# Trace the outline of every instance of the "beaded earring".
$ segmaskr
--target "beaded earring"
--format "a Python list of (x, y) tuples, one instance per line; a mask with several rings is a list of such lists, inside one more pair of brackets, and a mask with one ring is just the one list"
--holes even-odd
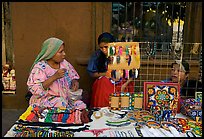
[(115, 79), (116, 79), (116, 70), (112, 70), (111, 73), (111, 77)]
[(108, 51), (108, 55), (112, 56), (113, 55), (113, 51), (112, 47), (109, 47)]
[(115, 72), (116, 80), (119, 80), (121, 77), (120, 71), (117, 71)]
[(126, 55), (130, 55), (129, 54), (128, 48), (130, 47), (126, 46), (125, 51)]
[(139, 77), (138, 76), (138, 69), (135, 69), (135, 78)]
[(117, 64), (121, 63), (120, 62), (120, 58), (119, 54), (116, 58)]
[(121, 56), (123, 51), (122, 48), (122, 46), (120, 46), (119, 49), (119, 55)]
[(133, 73), (131, 68), (129, 71), (129, 77), (133, 77)]
[(114, 56), (115, 54), (115, 46), (112, 46), (113, 54)]
[(128, 56), (128, 66), (129, 66), (132, 60), (130, 53)]
[(132, 55), (132, 51), (130, 47), (128, 48), (129, 54), (130, 55)]
[(116, 57), (118, 56), (113, 56), (113, 64), (117, 63), (117, 58)]
[(125, 76), (126, 74), (125, 78), (128, 79), (129, 79), (129, 70), (126, 70), (126, 72)]
[(126, 76), (126, 71), (127, 70), (123, 69), (123, 78), (127, 77)]

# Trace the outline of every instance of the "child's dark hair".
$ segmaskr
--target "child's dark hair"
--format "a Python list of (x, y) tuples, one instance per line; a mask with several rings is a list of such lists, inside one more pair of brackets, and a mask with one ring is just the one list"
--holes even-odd
[(111, 43), (109, 42), (114, 42), (115, 40), (113, 36), (114, 35), (109, 34), (111, 33), (105, 32), (101, 34), (100, 34), (98, 38), (98, 44), (100, 44), (102, 42)]
[[(97, 63), (98, 61), (97, 67), (99, 71), (99, 72), (103, 72), (107, 71), (107, 68), (105, 63), (107, 62), (107, 58), (105, 54), (102, 52), (99, 54), (98, 60)], [(100, 34), (98, 38), (98, 44), (102, 43), (100, 42), (110, 43), (115, 41), (114, 36), (107, 32), (103, 32), (105, 33)]]

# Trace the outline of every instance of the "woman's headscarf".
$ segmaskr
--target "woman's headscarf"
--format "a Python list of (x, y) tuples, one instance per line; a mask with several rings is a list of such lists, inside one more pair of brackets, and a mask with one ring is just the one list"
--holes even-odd
[(42, 60), (47, 60), (53, 57), (59, 49), (62, 44), (64, 43), (63, 41), (57, 38), (51, 37), (53, 38), (50, 38), (44, 41), (42, 45), (41, 51), (38, 55), (33, 64), (31, 68), (32, 69), (35, 64)]

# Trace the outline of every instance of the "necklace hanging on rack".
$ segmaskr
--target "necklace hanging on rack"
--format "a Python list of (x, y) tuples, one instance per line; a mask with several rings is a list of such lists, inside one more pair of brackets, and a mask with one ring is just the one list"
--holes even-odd
[(146, 49), (146, 53), (148, 57), (153, 58), (151, 57), (155, 56), (157, 46), (155, 42), (154, 41), (151, 45), (149, 42)]

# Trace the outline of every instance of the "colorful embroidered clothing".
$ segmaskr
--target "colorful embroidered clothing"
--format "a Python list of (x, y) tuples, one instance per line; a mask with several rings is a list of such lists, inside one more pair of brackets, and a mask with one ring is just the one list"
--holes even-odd
[(29, 76), (27, 83), (29, 91), (33, 94), (30, 100), (30, 105), (34, 105), (48, 107), (68, 107), (69, 105), (69, 99), (71, 99), (67, 96), (69, 95), (70, 89), (71, 80), (80, 78), (78, 74), (75, 70), (74, 68), (68, 61), (64, 60), (64, 61), (60, 63), (60, 68), (63, 69), (63, 68), (67, 70), (64, 77), (56, 80), (50, 85), (48, 89), (45, 90), (42, 85), (43, 82), (53, 75), (54, 75), (57, 70), (52, 68), (48, 65), (46, 61), (43, 60), (35, 64)]

